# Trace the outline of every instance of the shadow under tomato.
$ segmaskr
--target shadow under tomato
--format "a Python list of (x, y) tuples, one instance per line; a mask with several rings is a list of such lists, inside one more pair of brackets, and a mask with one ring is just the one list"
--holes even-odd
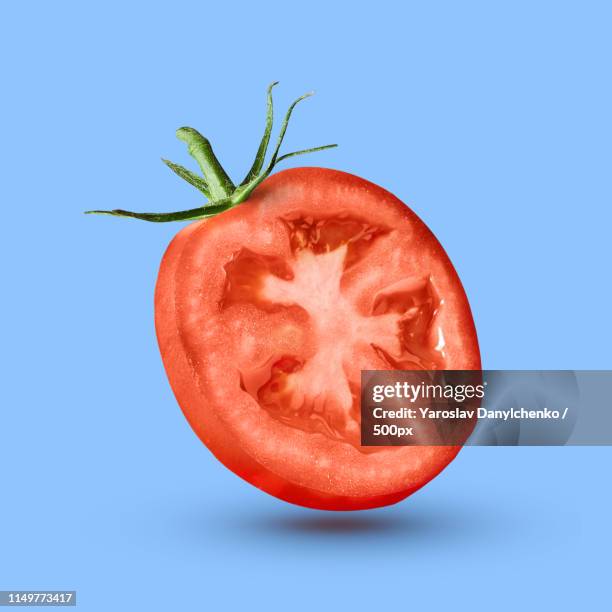
[(469, 537), (470, 533), (483, 533), (487, 528), (487, 522), (492, 527), (498, 526), (499, 517), (495, 520), (481, 508), (477, 511), (472, 507), (464, 504), (440, 506), (433, 504), (422, 503), (415, 507), (405, 503), (392, 507), (360, 512), (324, 512), (293, 507), (284, 507), (276, 511), (256, 512), (246, 515), (242, 512), (227, 512), (222, 520), (228, 528), (245, 533), (280, 537), (286, 536), (314, 538), (335, 535), (345, 538), (368, 538), (373, 537), (380, 541), (388, 539), (403, 539), (409, 536), (411, 540), (461, 537)]
[(322, 533), (332, 533), (377, 532), (393, 530), (399, 527), (396, 517), (367, 516), (338, 514), (340, 515), (306, 516), (284, 517), (280, 520), (275, 521), (276, 528), (286, 531)]
[(171, 505), (173, 509), (163, 530), (171, 542), (181, 551), (192, 550), (199, 556), (214, 550), (239, 550), (241, 555), (248, 555), (252, 552), (278, 560), (310, 557), (348, 560), (366, 554), (373, 558), (404, 558), (420, 554), (434, 555), (463, 550), (477, 545), (489, 550), (508, 545), (516, 538), (520, 540), (534, 528), (533, 520), (522, 512), (502, 507), (493, 500), (467, 496), (443, 497), (420, 494), (396, 506), (360, 512), (329, 512), (305, 509), (255, 495), (251, 504), (240, 503), (236, 497), (217, 497), (204, 503), (176, 504), (176, 498)]

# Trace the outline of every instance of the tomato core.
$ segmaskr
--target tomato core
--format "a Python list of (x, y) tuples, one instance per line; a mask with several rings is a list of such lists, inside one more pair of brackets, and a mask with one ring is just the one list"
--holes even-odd
[[(240, 371), (241, 385), (271, 416), (289, 426), (348, 442), (366, 453), (375, 449), (360, 447), (359, 411), (359, 372), (351, 366), (356, 353), (365, 352), (385, 363), (389, 369), (436, 369), (444, 367), (443, 344), (438, 336), (431, 334), (440, 300), (428, 278), (410, 278), (383, 288), (375, 295), (369, 312), (361, 313), (345, 294), (342, 283), (347, 269), (361, 261), (373, 241), (384, 241), (387, 229), (345, 215), (320, 219), (304, 216), (280, 219), (286, 228), (291, 254), (287, 259), (262, 255), (245, 249), (236, 252), (225, 267), (226, 281), (220, 307), (227, 308), (246, 302), (269, 312), (286, 311), (281, 333), (305, 338), (296, 354), (271, 354), (264, 360)], [(370, 273), (384, 275), (384, 268)], [(314, 344), (318, 349), (314, 352), (308, 349)]]

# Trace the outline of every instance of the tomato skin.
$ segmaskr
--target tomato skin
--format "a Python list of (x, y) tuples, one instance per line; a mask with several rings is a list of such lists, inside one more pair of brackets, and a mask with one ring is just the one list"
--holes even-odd
[[(446, 369), (480, 369), (480, 357), (475, 329), (467, 300), (452, 264), (431, 232), (402, 202), (381, 188), (360, 178), (341, 172), (318, 168), (298, 168), (275, 174), (260, 185), (247, 202), (211, 220), (195, 222), (182, 229), (169, 245), (161, 264), (155, 292), (155, 320), (159, 347), (168, 377), (177, 400), (194, 431), (217, 458), (237, 475), (266, 492), (288, 502), (308, 507), (329, 510), (352, 510), (367, 509), (396, 503), (416, 491), (442, 471), (456, 456), (461, 447), (403, 447), (390, 450), (400, 465), (415, 464), (399, 485), (397, 479), (386, 491), (384, 486), (345, 486), (341, 479), (350, 480), (350, 466), (333, 484), (334, 467), (329, 468), (329, 485), (325, 482), (324, 473), (300, 481), (296, 475), (303, 474), (310, 461), (306, 457), (292, 467), (292, 460), (281, 454), (275, 463), (273, 452), (259, 456), (253, 444), (247, 445), (211, 385), (224, 386), (226, 381), (210, 378), (209, 360), (226, 361), (222, 344), (195, 338), (190, 325), (199, 308), (219, 309), (219, 280), (210, 282), (202, 278), (204, 266), (216, 268), (209, 274), (217, 274), (235, 247), (225, 243), (241, 239), (226, 235), (232, 229), (246, 227), (249, 234), (265, 229), (267, 216), (285, 208), (299, 208), (314, 200), (333, 209), (343, 205), (351, 209), (356, 201), (362, 206), (361, 217), (373, 208), (384, 216), (410, 226), (414, 242), (439, 268), (445, 284), (445, 300), (452, 302), (448, 325), (458, 340), (450, 343), (445, 364)], [(304, 447), (304, 453), (316, 457), (335, 452), (328, 439), (319, 447)], [(345, 461), (366, 466), (366, 460), (352, 449), (344, 453)], [(303, 432), (291, 432), (297, 441), (308, 440)], [(275, 422), (274, 429), (282, 432), (282, 426)]]

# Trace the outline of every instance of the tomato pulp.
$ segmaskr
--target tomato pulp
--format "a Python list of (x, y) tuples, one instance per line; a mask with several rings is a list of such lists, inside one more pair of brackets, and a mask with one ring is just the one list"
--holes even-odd
[(239, 476), (275, 497), (303, 506), (332, 510), (357, 510), (392, 504), (406, 497), (435, 477), (457, 455), (460, 447), (360, 447), (359, 381), (361, 369), (480, 369), (479, 347), (469, 305), (460, 281), (443, 248), (418, 216), (389, 192), (367, 181), (343, 172), (318, 168), (297, 168), (274, 174), (258, 186), (246, 202), (213, 218), (189, 224), (173, 239), (161, 263), (155, 297), (156, 330), (163, 362), (174, 393), (191, 427), (215, 456)]

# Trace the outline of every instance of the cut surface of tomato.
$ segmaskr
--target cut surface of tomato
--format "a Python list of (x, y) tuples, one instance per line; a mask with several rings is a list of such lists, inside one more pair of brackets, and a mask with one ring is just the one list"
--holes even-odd
[(480, 369), (479, 347), (469, 306), (459, 279), (443, 248), (421, 220), (397, 198), (374, 184), (342, 172), (317, 168), (300, 168), (280, 172), (265, 180), (246, 202), (210, 220), (196, 222), (184, 228), (171, 243), (163, 259), (156, 288), (156, 328), (163, 361), (175, 395), (193, 429), (218, 459), (242, 478), (283, 500), (310, 507), (335, 510), (365, 509), (397, 502), (427, 483), (455, 457), (460, 447), (361, 447), (360, 442), (360, 374), (362, 370), (415, 369)]

